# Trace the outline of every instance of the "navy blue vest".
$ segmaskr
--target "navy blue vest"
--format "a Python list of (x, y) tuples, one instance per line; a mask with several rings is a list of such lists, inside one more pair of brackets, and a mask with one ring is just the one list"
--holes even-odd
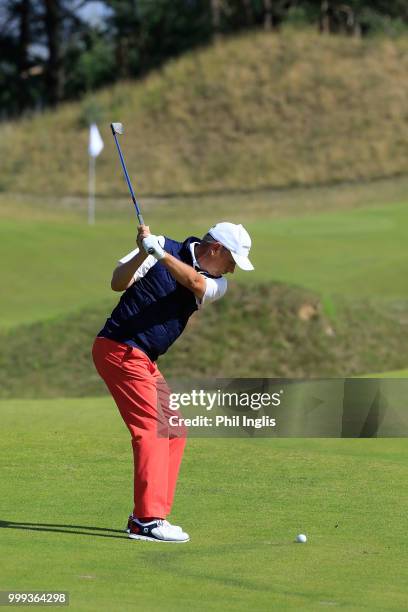
[[(98, 335), (107, 338), (139, 348), (153, 361), (156, 361), (159, 355), (164, 354), (183, 331), (190, 316), (198, 309), (194, 294), (175, 280), (164, 265), (157, 263), (151, 267), (145, 276), (130, 286), (122, 295), (118, 304)], [(192, 266), (192, 258), (190, 248), (191, 242), (200, 242), (200, 238), (190, 237), (181, 243), (165, 237), (164, 250), (178, 259)]]

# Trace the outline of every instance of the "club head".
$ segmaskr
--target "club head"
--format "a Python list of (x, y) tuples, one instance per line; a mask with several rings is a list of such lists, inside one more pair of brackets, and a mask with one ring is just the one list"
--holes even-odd
[(123, 124), (121, 123), (111, 123), (111, 128), (113, 133), (116, 134), (123, 134), (124, 132)]

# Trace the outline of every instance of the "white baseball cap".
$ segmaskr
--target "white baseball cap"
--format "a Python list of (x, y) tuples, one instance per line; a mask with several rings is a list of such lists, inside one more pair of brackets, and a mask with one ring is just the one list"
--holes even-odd
[(209, 229), (208, 232), (216, 241), (222, 244), (225, 248), (229, 250), (237, 265), (242, 269), (247, 271), (254, 270), (254, 268), (248, 257), (251, 246), (251, 239), (248, 233), (241, 224), (235, 224), (227, 222), (220, 222)]

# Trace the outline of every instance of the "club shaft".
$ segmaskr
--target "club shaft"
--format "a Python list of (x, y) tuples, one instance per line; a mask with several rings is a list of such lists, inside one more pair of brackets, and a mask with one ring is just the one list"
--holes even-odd
[(120, 147), (116, 134), (112, 128), (112, 131), (117, 148), (125, 178), (128, 185), (135, 208), (138, 219), (140, 225), (144, 225), (144, 221), (138, 204), (134, 193), (133, 189), (126, 167), (122, 153)]

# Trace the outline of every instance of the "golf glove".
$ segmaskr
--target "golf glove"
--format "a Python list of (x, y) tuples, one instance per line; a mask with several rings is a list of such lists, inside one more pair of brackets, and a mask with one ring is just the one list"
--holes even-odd
[(150, 235), (143, 239), (142, 243), (143, 247), (147, 253), (152, 255), (158, 260), (163, 259), (166, 254), (164, 250), (160, 245), (158, 237), (154, 235)]

